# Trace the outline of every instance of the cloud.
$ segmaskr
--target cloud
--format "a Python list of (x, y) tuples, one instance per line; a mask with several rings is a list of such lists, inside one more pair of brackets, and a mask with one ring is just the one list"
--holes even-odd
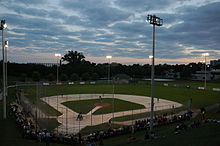
[[(35, 56), (35, 53), (44, 54), (54, 54), (55, 51), (63, 54), (67, 53), (67, 50), (76, 50), (84, 53), (85, 56), (102, 57), (110, 54), (119, 58), (133, 58), (141, 60), (152, 54), (152, 25), (145, 22), (147, 14), (155, 14), (165, 20), (163, 27), (156, 27), (156, 57), (162, 61), (167, 59), (171, 62), (171, 60), (180, 62), (180, 58), (187, 58), (191, 59), (201, 55), (201, 53), (206, 52), (213, 54), (210, 58), (220, 58), (219, 45), (220, 47), (220, 27), (219, 29), (220, 18), (219, 14), (220, 0), (213, 1), (201, 0), (161, 0), (157, 1), (135, 0), (44, 0), (39, 0), (35, 1), (27, 0), (22, 0), (18, 1), (12, 0), (7, 1), (0, 1), (0, 15), (1, 19), (6, 19), (9, 28), (5, 31), (5, 38), (9, 39), (11, 47), (15, 50), (17, 49), (20, 54), (29, 54)], [(21, 60), (20, 55), (17, 55), (17, 61)], [(32, 58), (26, 58), (28, 63)], [(42, 55), (43, 58), (48, 55)]]

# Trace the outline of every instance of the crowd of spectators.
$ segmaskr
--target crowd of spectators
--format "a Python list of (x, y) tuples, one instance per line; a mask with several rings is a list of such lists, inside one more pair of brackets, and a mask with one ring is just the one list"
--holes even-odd
[[(170, 124), (177, 122), (181, 122), (186, 120), (190, 120), (191, 116), (192, 118), (192, 114), (193, 112), (191, 111), (187, 111), (186, 113), (179, 115), (174, 115), (170, 118), (169, 119), (167, 114), (163, 114), (162, 116), (155, 116), (155, 118), (153, 120), (153, 125), (154, 127)], [(150, 119), (144, 119), (142, 120), (138, 120), (135, 122), (135, 126), (137, 130), (145, 129), (149, 129), (150, 127)]]
[[(134, 125), (127, 126), (123, 126), (118, 128), (112, 128), (110, 125), (108, 130), (95, 131), (85, 136), (81, 136), (80, 132), (76, 135), (63, 134), (59, 134), (51, 132), (46, 129), (40, 129), (37, 125), (30, 116), (25, 114), (22, 110), (17, 104), (13, 103), (14, 104), (10, 104), (11, 114), (15, 117), (17, 125), (22, 129), (23, 137), (31, 139), (34, 139), (45, 143), (48, 144), (52, 142), (54, 143), (58, 143), (79, 144), (90, 144), (99, 141), (101, 145), (103, 143), (103, 139), (115, 136), (132, 133), (137, 132), (135, 131), (145, 130), (149, 129), (150, 125), (150, 119), (137, 120)], [(155, 116), (154, 120), (153, 121), (153, 125), (154, 127), (172, 123), (177, 122), (188, 120), (192, 117), (192, 113), (193, 112), (189, 111), (181, 115), (175, 115), (171, 118), (168, 118), (167, 114), (165, 114), (161, 116)], [(145, 135), (145, 137), (151, 137), (149, 138), (155, 137), (153, 133), (150, 133), (149, 136)]]
[(55, 143), (70, 143), (68, 144), (80, 143), (81, 141), (81, 135), (68, 135), (52, 133), (46, 129), (41, 129), (38, 127), (36, 125), (33, 121), (33, 120), (30, 116), (25, 114), (25, 113), (19, 105), (14, 103), (12, 103), (8, 106), (10, 106), (10, 115), (14, 117), (16, 121), (16, 125), (21, 129), (22, 135), (25, 138), (30, 139), (37, 140), (41, 142), (45, 142), (46, 144), (46, 145), (52, 142)]

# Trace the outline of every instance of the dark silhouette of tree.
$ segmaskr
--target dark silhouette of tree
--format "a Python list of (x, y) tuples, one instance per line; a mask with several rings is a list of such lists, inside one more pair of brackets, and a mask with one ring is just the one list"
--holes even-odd
[(83, 73), (81, 77), (83, 81), (87, 81), (90, 80), (90, 75), (87, 71), (86, 73)]
[(91, 79), (95, 81), (98, 80), (99, 76), (97, 73), (92, 73)]
[(66, 74), (62, 73), (61, 76), (61, 81), (67, 81), (68, 80), (68, 76)]
[(22, 73), (20, 77), (20, 81), (23, 82), (25, 82), (27, 79), (27, 75), (24, 73)]
[(32, 75), (33, 82), (34, 81), (40, 81), (40, 73), (36, 71), (34, 71)]
[(47, 77), (49, 81), (54, 81), (56, 78), (54, 74), (52, 73), (50, 73)]
[[(108, 75), (108, 67), (109, 67), (108, 63), (97, 64), (89, 61), (85, 61), (85, 56), (81, 53), (72, 50), (62, 57), (62, 61), (68, 62), (62, 64), (59, 69), (60, 75), (60, 79), (65, 80), (77, 81), (80, 80), (79, 75), (82, 80), (88, 80), (107, 79)], [(42, 81), (46, 80), (53, 81), (56, 79), (56, 69), (57, 69), (56, 65), (52, 66), (46, 66), (42, 64), (36, 64), (32, 63), (24, 64), (12, 63), (8, 62), (8, 81), (22, 81), (24, 82), (31, 79), (34, 81)], [(161, 64), (155, 65), (155, 78), (163, 78), (166, 74), (171, 72), (175, 73), (180, 71), (181, 79), (191, 79), (191, 75), (197, 71), (204, 70), (204, 63), (190, 63), (188, 64), (178, 64), (174, 65), (166, 64)], [(125, 65), (118, 63), (112, 62), (110, 68), (111, 66), (111, 77), (120, 74), (126, 74), (135, 79), (150, 78), (151, 74), (151, 65), (147, 64), (143, 65), (139, 64)], [(207, 70), (215, 69), (219, 69), (220, 67), (219, 65), (215, 66), (211, 66), (207, 67)], [(2, 61), (0, 61), (0, 68), (2, 68)], [(0, 69), (0, 76), (2, 76), (2, 69)], [(0, 82), (2, 82), (2, 78), (0, 78)], [(66, 76), (62, 77), (62, 74)], [(0, 88), (2, 85), (0, 83)]]
[(72, 51), (68, 51), (68, 53), (63, 56), (65, 57), (62, 57), (63, 62), (64, 61), (66, 61), (70, 64), (74, 64), (72, 65), (79, 64), (80, 64), (85, 61), (84, 58), (85, 58), (83, 54), (76, 51), (70, 50)]
[(73, 81), (78, 81), (79, 79), (79, 78), (78, 74), (74, 73), (72, 74), (71, 75), (70, 80)]

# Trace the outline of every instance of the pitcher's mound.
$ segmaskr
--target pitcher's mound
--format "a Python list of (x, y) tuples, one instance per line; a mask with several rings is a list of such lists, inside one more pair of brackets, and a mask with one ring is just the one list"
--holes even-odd
[(100, 103), (95, 103), (94, 106), (98, 106), (107, 107), (111, 105), (112, 104), (106, 103), (98, 102)]

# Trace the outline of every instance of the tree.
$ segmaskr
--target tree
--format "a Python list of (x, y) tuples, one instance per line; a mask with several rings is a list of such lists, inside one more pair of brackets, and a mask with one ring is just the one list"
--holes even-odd
[(96, 80), (100, 77), (99, 76), (97, 73), (93, 73), (91, 79), (95, 81)]
[(68, 80), (68, 76), (66, 74), (62, 73), (61, 76), (61, 80), (63, 81), (67, 81)]
[(24, 73), (22, 73), (20, 77), (20, 81), (25, 82), (27, 78), (27, 75)]
[(56, 77), (55, 76), (54, 74), (50, 73), (47, 77), (49, 81), (54, 81)]
[(66, 61), (70, 64), (77, 65), (75, 64), (80, 64), (85, 61), (84, 58), (85, 58), (83, 54), (76, 51), (70, 50), (72, 51), (68, 51), (68, 54), (65, 54), (63, 58), (62, 56), (62, 60), (65, 61)]
[(35, 70), (32, 74), (32, 77), (33, 81), (40, 81), (40, 73), (36, 71)]
[(78, 74), (74, 73), (73, 73), (70, 78), (71, 81), (78, 81), (79, 79), (79, 78)]
[(86, 81), (90, 79), (90, 75), (87, 71), (86, 73), (83, 73), (81, 77), (83, 81)]

